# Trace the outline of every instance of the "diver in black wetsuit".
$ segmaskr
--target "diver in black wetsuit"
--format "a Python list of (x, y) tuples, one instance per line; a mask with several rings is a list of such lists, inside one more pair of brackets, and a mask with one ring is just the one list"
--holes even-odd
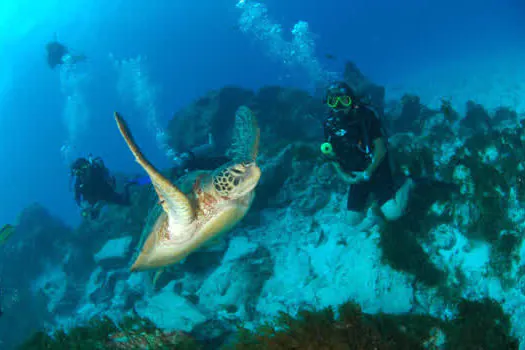
[(125, 185), (123, 194), (116, 192), (116, 181), (115, 177), (110, 175), (109, 171), (100, 157), (94, 158), (90, 156), (87, 158), (78, 158), (71, 166), (71, 174), (75, 179), (74, 191), (76, 204), (82, 209), (82, 216), (96, 219), (105, 203), (115, 204), (125, 206), (130, 206), (130, 201), (129, 186), (135, 183), (131, 181)]
[(57, 41), (56, 34), (54, 40), (50, 42), (46, 45), (47, 57), (47, 62), (50, 68), (53, 69), (57, 66), (64, 64), (69, 64), (73, 65), (79, 62), (86, 60), (86, 56), (81, 54), (76, 55), (71, 53), (69, 49), (64, 45)]
[(211, 135), (210, 134), (208, 143), (200, 146), (194, 147), (193, 149), (180, 153), (174, 160), (176, 164), (172, 169), (172, 175), (179, 176), (190, 171), (197, 170), (214, 170), (232, 160), (230, 158), (224, 155), (217, 154)]
[[(356, 223), (362, 220), (370, 197), (373, 196), (387, 219), (397, 219), (401, 215), (408, 200), (408, 193), (413, 185), (411, 178), (406, 181), (407, 188), (403, 185), (404, 192), (399, 191), (401, 197), (397, 196), (400, 186), (396, 186), (392, 174), (388, 157), (388, 150), (384, 133), (380, 121), (373, 110), (360, 102), (353, 90), (345, 82), (339, 82), (331, 85), (327, 91), (326, 103), (330, 109), (324, 124), (325, 140), (322, 151), (332, 162), (341, 178), (350, 185), (347, 203), (347, 208), (352, 221)], [(385, 212), (385, 205), (388, 201), (390, 209)]]
[[(180, 177), (189, 172), (197, 170), (214, 170), (231, 161), (231, 159), (224, 155), (218, 154), (210, 134), (208, 143), (193, 148), (193, 149), (179, 153), (175, 156), (173, 160), (175, 164), (171, 169), (171, 177), (176, 178)], [(132, 182), (141, 185), (143, 185), (151, 183), (151, 179), (147, 176), (136, 177)]]

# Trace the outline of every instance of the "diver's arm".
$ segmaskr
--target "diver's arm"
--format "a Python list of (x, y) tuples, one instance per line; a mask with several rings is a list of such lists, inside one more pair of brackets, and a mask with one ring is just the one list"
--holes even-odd
[(337, 161), (333, 161), (331, 162), (335, 169), (339, 177), (344, 181), (348, 183), (354, 183), (355, 181), (353, 177), (349, 174), (343, 170), (339, 163)]
[(185, 152), (180, 153), (173, 159), (175, 163), (171, 171), (177, 172), (181, 170), (185, 170), (190, 168), (194, 168), (193, 164), (202, 158), (206, 158), (211, 156), (215, 151), (215, 145), (211, 134), (208, 134), (209, 138), (208, 143), (195, 147), (192, 149)]
[(211, 155), (215, 150), (215, 145), (213, 141), (213, 138), (211, 133), (209, 133), (208, 136), (208, 143), (198, 146), (194, 148), (190, 151), (192, 155), (196, 158), (207, 156)]
[(378, 138), (376, 138), (373, 142), (374, 146), (373, 150), (372, 161), (365, 171), (365, 173), (369, 176), (371, 176), (381, 163), (384, 159), (387, 151), (386, 147), (386, 143), (382, 137)]
[(105, 164), (103, 160), (100, 156), (94, 157), (91, 156), (93, 155), (89, 155), (89, 158), (88, 158), (92, 164), (94, 164), (103, 168), (105, 168)]
[(80, 206), (81, 206), (82, 197), (80, 189), (80, 187), (77, 182), (75, 185), (75, 201), (79, 207)]
[[(328, 153), (323, 153), (327, 160), (329, 160), (334, 167), (338, 176), (345, 182), (352, 183), (353, 181), (350, 175), (344, 171), (339, 163), (336, 159), (335, 153), (326, 154)], [(333, 125), (327, 117), (323, 125), (325, 140), (325, 142), (330, 143), (332, 135), (336, 132)]]
[(372, 161), (370, 165), (362, 172), (354, 172), (350, 174), (346, 172), (341, 168), (340, 164), (334, 161), (332, 163), (337, 173), (345, 182), (353, 184), (361, 181), (366, 180), (371, 177), (373, 173), (381, 163), (384, 159), (386, 154), (386, 146), (385, 142), (383, 138), (378, 138), (374, 140), (374, 148)]

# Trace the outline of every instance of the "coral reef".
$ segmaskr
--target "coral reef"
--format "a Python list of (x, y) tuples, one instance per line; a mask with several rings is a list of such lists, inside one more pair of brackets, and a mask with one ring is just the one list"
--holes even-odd
[(385, 88), (370, 81), (360, 70), (355, 63), (350, 61), (345, 64), (345, 68), (343, 76), (345, 81), (347, 81), (352, 88), (354, 88), (358, 95), (369, 103), (377, 112), (380, 117), (383, 117), (385, 106)]
[[(322, 102), (303, 91), (273, 86), (253, 91), (232, 86), (212, 92), (177, 113), (169, 127), (171, 148), (181, 150), (205, 142), (211, 130), (222, 152), (230, 144), (236, 108), (244, 103), (255, 111), (261, 128), (261, 150), (258, 161), (263, 172), (254, 204), (245, 219), (222, 241), (196, 252), (180, 263), (169, 268), (153, 284), (153, 273), (129, 273), (129, 266), (140, 245), (141, 235), (160, 208), (150, 185), (133, 188), (131, 207), (107, 207), (97, 221), (85, 221), (77, 228), (68, 228), (37, 204), (20, 215), (16, 233), (3, 247), (2, 287), (19, 290), (17, 303), (0, 318), (0, 329), (17, 329), (0, 337), (6, 349), (18, 343), (39, 326), (45, 328), (50, 336), (62, 328), (67, 336), (74, 327), (102, 315), (116, 320), (131, 310), (150, 321), (162, 332), (181, 331), (204, 343), (220, 344), (242, 324), (245, 340), (259, 338), (267, 342), (296, 341), (301, 328), (308, 319), (308, 337), (318, 331), (322, 340), (333, 336), (322, 324), (343, 325), (340, 313), (326, 310), (344, 304), (350, 320), (361, 328), (339, 329), (335, 339), (343, 339), (359, 329), (372, 344), (392, 348), (392, 340), (407, 347), (446, 340), (457, 348), (515, 348), (510, 334), (525, 343), (525, 245), (522, 232), (525, 227), (524, 184), (525, 158), (523, 116), (505, 107), (490, 112), (474, 102), (469, 103), (468, 119), (453, 109), (450, 101), (443, 100), (440, 110), (426, 109), (415, 95), (407, 95), (404, 100), (386, 104), (384, 120), (403, 123), (389, 138), (390, 153), (400, 182), (411, 176), (417, 182), (406, 215), (396, 222), (383, 222), (373, 209), (367, 213), (370, 226), (365, 231), (349, 225), (345, 218), (347, 187), (320, 156)], [(194, 173), (172, 180), (183, 186), (191, 186)], [(262, 334), (261, 325), (270, 324), (281, 314), (281, 328), (267, 326)], [(472, 119), (482, 116), (487, 123), (472, 123)]]

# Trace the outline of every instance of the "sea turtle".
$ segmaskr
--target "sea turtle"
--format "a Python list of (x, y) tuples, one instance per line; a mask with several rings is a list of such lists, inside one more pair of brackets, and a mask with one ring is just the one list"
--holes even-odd
[(221, 167), (212, 172), (201, 174), (194, 183), (192, 190), (185, 194), (160, 173), (145, 157), (135, 142), (125, 120), (115, 111), (115, 118), (120, 132), (137, 161), (144, 169), (151, 179), (163, 210), (153, 226), (138, 256), (131, 267), (131, 271), (139, 271), (162, 268), (177, 263), (196, 250), (233, 228), (245, 215), (249, 209), (254, 198), (254, 190), (260, 179), (261, 171), (256, 162), (259, 140), (259, 130), (254, 115), (247, 107), (241, 106), (236, 113), (236, 130), (234, 141), (238, 144), (243, 137), (245, 142), (242, 147), (238, 147), (232, 162)]

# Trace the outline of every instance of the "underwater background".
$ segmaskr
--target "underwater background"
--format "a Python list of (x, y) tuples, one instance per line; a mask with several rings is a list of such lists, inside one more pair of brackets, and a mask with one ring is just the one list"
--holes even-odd
[[(69, 329), (106, 314), (115, 319), (132, 311), (152, 321), (157, 328), (181, 331), (212, 349), (229, 342), (240, 322), (250, 330), (286, 311), (293, 318), (301, 308), (324, 308), (352, 300), (356, 305), (347, 306), (346, 314), (354, 316), (359, 307), (370, 316), (382, 311), (390, 315), (425, 315), (429, 328), (412, 333), (403, 348), (416, 348), (441, 332), (454, 341), (453, 350), (475, 343), (483, 348), (504, 349), (492, 340), (504, 338), (507, 348), (525, 348), (525, 250), (522, 243), (524, 217), (521, 198), (521, 171), (514, 166), (524, 161), (521, 124), (525, 111), (525, 3), (517, 0), (369, 1), (227, 0), (205, 1), (0, 1), (0, 199), (0, 224), (12, 224), (16, 229), (0, 246), (1, 348), (11, 349), (39, 330)], [(144, 174), (123, 142), (113, 119), (114, 110), (124, 115), (144, 153), (157, 168), (169, 169), (174, 153), (204, 142), (209, 129), (188, 134), (203, 124), (222, 131), (217, 123), (232, 118), (240, 105), (253, 105), (262, 129), (261, 153), (263, 174), (257, 200), (244, 221), (227, 234), (227, 242), (207, 252), (199, 252), (158, 279), (154, 286), (152, 273), (130, 273), (128, 268), (157, 205), (150, 186), (134, 187), (132, 208), (107, 207), (96, 222), (82, 218), (71, 189), (70, 164), (76, 157), (99, 155), (119, 180)], [(394, 132), (391, 143), (400, 162), (413, 173), (434, 173), (465, 188), (460, 202), (439, 198), (448, 209), (419, 213), (417, 229), (410, 218), (384, 229), (403, 238), (390, 239), (376, 227), (371, 235), (352, 230), (343, 220), (346, 189), (318, 160), (324, 89), (331, 80), (348, 79), (348, 61), (369, 84), (384, 87), (385, 117)], [(54, 37), (88, 59), (71, 69), (50, 69), (46, 61), (46, 44)], [(474, 325), (449, 324), (468, 314), (486, 331), (487, 339), (460, 339), (452, 330)], [(419, 112), (398, 124), (407, 95), (419, 97), (422, 106), (439, 112), (426, 119)], [(373, 348), (395, 348), (378, 340), (392, 322), (409, 329), (415, 320), (391, 319), (375, 321)], [(481, 127), (487, 118), (506, 127)], [(246, 281), (241, 287), (223, 286), (224, 281)], [(267, 348), (288, 348), (292, 345), (271, 344)], [(484, 333), (473, 327), (469, 334)], [(446, 112), (442, 101), (450, 101)]]

